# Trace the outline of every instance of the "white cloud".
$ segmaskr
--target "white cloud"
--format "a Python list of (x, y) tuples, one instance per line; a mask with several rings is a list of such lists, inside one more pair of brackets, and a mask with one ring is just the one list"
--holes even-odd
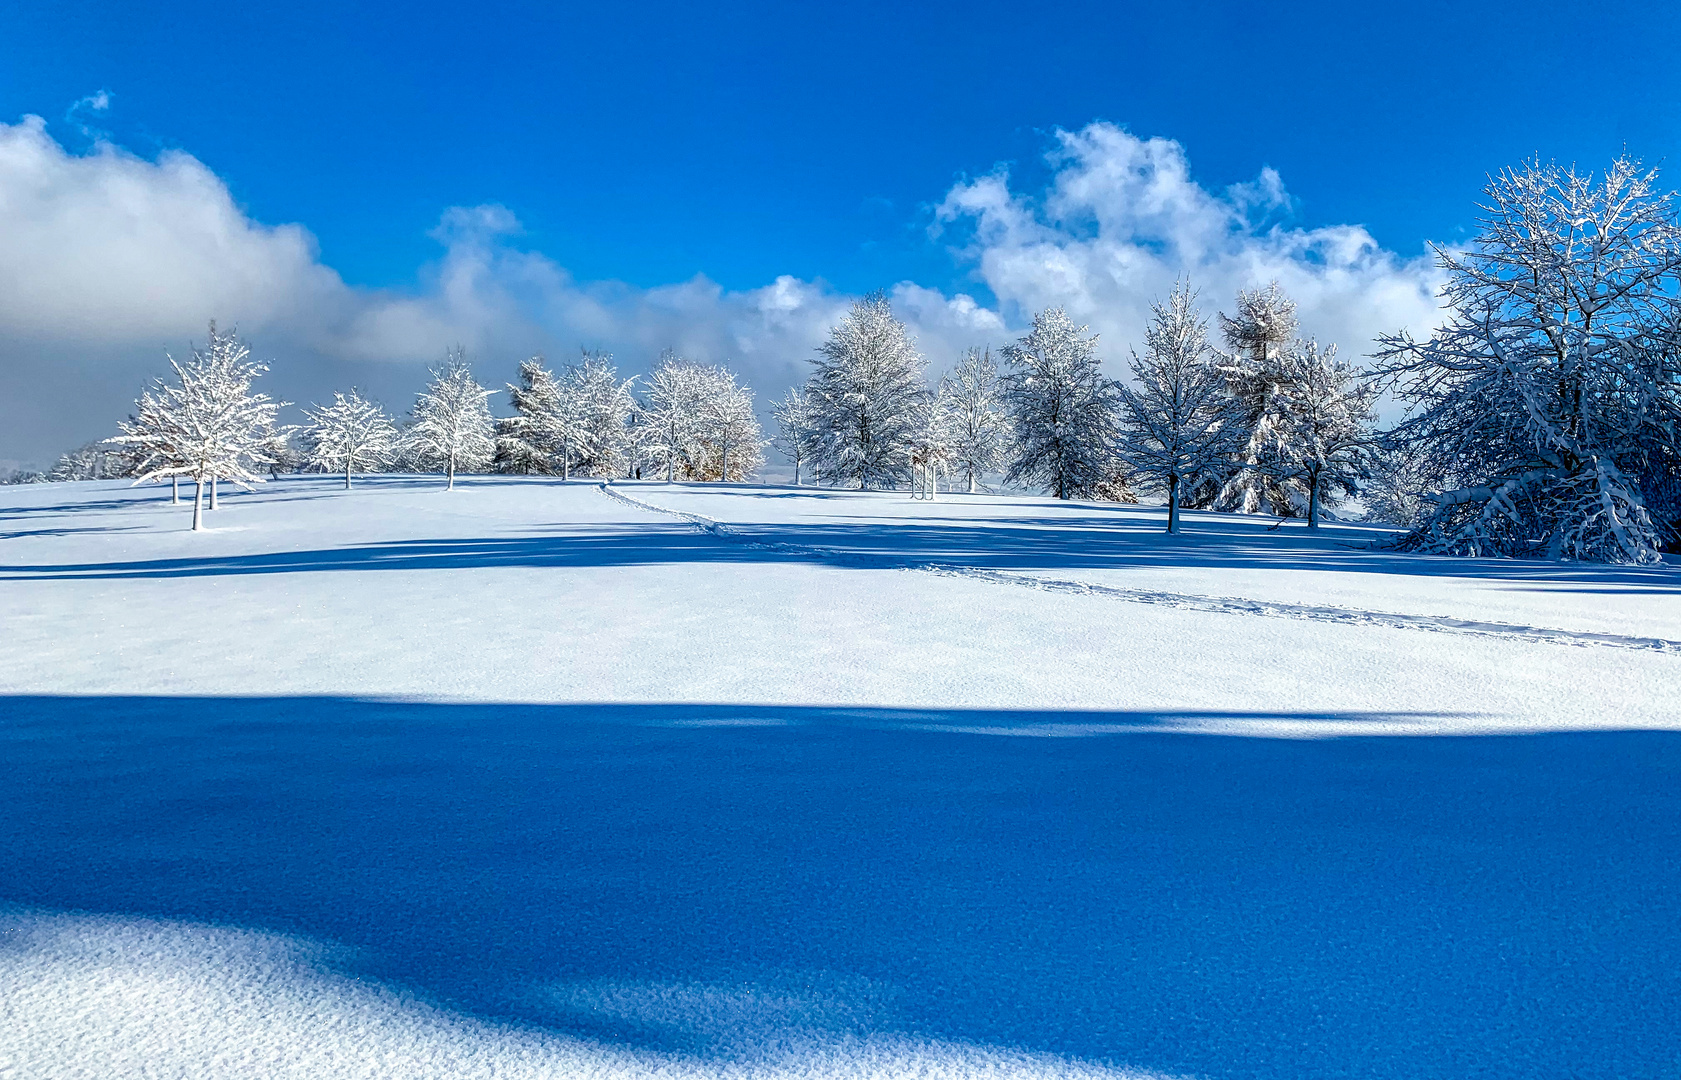
[(1382, 249), (1363, 227), (1350, 225), (1303, 229), (1268, 222), (1295, 207), (1276, 171), (1265, 168), (1255, 180), (1213, 194), (1192, 180), (1185, 150), (1171, 139), (1141, 139), (1109, 123), (1095, 123), (1077, 132), (1058, 131), (1056, 145), (1047, 157), (1055, 176), (1039, 196), (1013, 191), (1005, 169), (954, 186), (935, 209), (935, 235), (961, 234), (956, 252), (971, 263), (1014, 323), (1044, 306), (1061, 305), (1104, 335), (1105, 353), (1116, 362), (1129, 344), (1140, 340), (1150, 301), (1166, 293), (1180, 275), (1188, 275), (1210, 311), (1229, 303), (1236, 290), (1277, 280), (1297, 301), (1304, 332), (1340, 344), (1345, 353), (1365, 354), (1376, 335), (1406, 326), (1425, 331), (1436, 321), (1437, 273), (1426, 254), (1406, 259)]
[[(648, 289), (610, 281), (579, 281), (547, 256), (518, 247), (518, 218), (503, 205), (448, 208), (431, 234), (444, 249), (407, 290), (353, 288), (321, 261), (313, 235), (299, 225), (264, 226), (239, 208), (223, 180), (191, 155), (172, 151), (148, 161), (102, 140), (86, 155), (66, 151), (35, 116), (0, 129), (0, 459), (42, 461), (68, 447), (109, 432), (144, 382), (163, 367), (163, 349), (184, 350), (211, 317), (239, 329), (273, 365), (272, 391), (303, 402), (355, 383), (403, 408), (427, 364), (453, 344), (466, 345), (488, 380), (510, 378), (517, 360), (539, 350), (561, 360), (581, 345), (615, 351), (626, 373), (638, 372), (663, 348), (735, 364), (764, 403), (805, 374), (805, 360), (852, 298), (822, 283), (783, 276), (759, 288), (733, 292), (704, 277)], [(1000, 303), (998, 308), (905, 281), (888, 292), (938, 370), (968, 344), (1002, 343), (1038, 308), (1060, 303), (1102, 332), (1112, 361), (1137, 337), (1149, 302), (1187, 269), (1211, 306), (1226, 301), (1235, 289), (1276, 278), (1299, 299), (1306, 328), (1361, 353), (1373, 333), (1429, 319), (1434, 276), (1424, 259), (1398, 259), (1357, 226), (1302, 230), (1256, 224), (1291, 208), (1291, 200), (1275, 171), (1216, 195), (1192, 182), (1183, 148), (1167, 139), (1141, 140), (1107, 124), (1057, 136), (1052, 183), (1036, 196), (1013, 191), (1004, 170), (953, 187), (936, 209), (937, 222)], [(78, 104), (78, 112), (102, 112), (111, 101), (103, 91)]]

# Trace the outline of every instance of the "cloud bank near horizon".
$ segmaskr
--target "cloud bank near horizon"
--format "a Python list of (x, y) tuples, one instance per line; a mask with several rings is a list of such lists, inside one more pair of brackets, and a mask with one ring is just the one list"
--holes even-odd
[[(112, 430), (139, 389), (164, 366), (164, 353), (201, 339), (208, 319), (238, 326), (261, 357), (276, 357), (270, 390), (304, 403), (357, 384), (400, 410), (447, 346), (460, 343), (478, 360), (487, 383), (512, 377), (516, 361), (537, 352), (563, 360), (581, 345), (614, 351), (629, 375), (667, 347), (699, 359), (730, 362), (765, 403), (805, 376), (805, 360), (854, 298), (821, 282), (783, 276), (758, 288), (732, 291), (704, 277), (648, 289), (614, 281), (579, 281), (551, 258), (518, 246), (518, 218), (502, 205), (447, 208), (432, 233), (443, 249), (406, 290), (352, 287), (322, 261), (314, 238), (301, 224), (264, 225), (242, 211), (222, 178), (189, 154), (171, 150), (150, 161), (104, 141), (83, 155), (68, 151), (33, 115), (0, 130), (0, 458), (42, 464), (61, 451)], [(1434, 320), (1436, 277), (1428, 261), (1387, 253), (1358, 225), (1302, 230), (1275, 223), (1290, 200), (1276, 172), (1215, 194), (1193, 181), (1184, 148), (1168, 139), (1140, 139), (1111, 124), (1095, 123), (1077, 132), (1059, 132), (1048, 156), (1054, 175), (1042, 194), (1014, 191), (1004, 168), (954, 185), (933, 208), (933, 233), (993, 296), (991, 302), (902, 281), (886, 290), (937, 371), (969, 345), (1002, 345), (1039, 309), (1059, 303), (1103, 335), (1106, 355), (1118, 373), (1129, 342), (1139, 340), (1150, 301), (1188, 273), (1210, 313), (1238, 289), (1277, 279), (1297, 298), (1306, 331), (1362, 354), (1375, 334), (1404, 326), (1424, 330)]]

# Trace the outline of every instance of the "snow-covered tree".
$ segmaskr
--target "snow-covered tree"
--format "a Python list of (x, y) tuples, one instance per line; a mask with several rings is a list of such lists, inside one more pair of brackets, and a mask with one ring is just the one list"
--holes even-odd
[(762, 466), (764, 445), (749, 390), (737, 385), (735, 374), (723, 365), (708, 365), (686, 360), (668, 350), (648, 377), (638, 420), (639, 454), (645, 467), (665, 472), (666, 480), (743, 480)]
[(417, 399), (408, 436), (418, 461), (423, 465), (444, 469), (447, 489), (452, 489), (457, 471), (482, 469), (491, 461), (495, 447), (493, 436), (494, 425), (486, 400), (493, 393), (476, 382), (462, 352), (457, 349), (450, 352), (443, 367), (432, 371), (432, 381)]
[(754, 411), (752, 391), (737, 385), (736, 376), (726, 366), (718, 365), (707, 369), (703, 377), (702, 424), (709, 445), (715, 452), (706, 456), (716, 459), (715, 470), (720, 481), (737, 481), (746, 479), (762, 467), (765, 443)]
[(793, 462), (794, 468), (794, 486), (801, 485), (801, 465), (809, 456), (814, 429), (809, 399), (798, 387), (790, 389), (782, 399), (773, 406), (772, 414), (777, 424), (777, 434), (772, 444)]
[(1452, 487), (1432, 494), (1433, 508), (1401, 543), (1409, 550), (1470, 555), (1526, 555), (1639, 564), (1658, 561), (1668, 522), (1653, 520), (1647, 499), (1661, 497), (1681, 458), (1681, 347), (1676, 296), (1681, 289), (1681, 232), (1673, 195), (1656, 187), (1656, 172), (1623, 155), (1599, 177), (1540, 161), (1500, 173), (1486, 189), (1480, 230), (1465, 252), (1436, 251), (1448, 279), (1443, 294), (1449, 313), (1445, 324), (1422, 342), (1404, 332), (1382, 339), (1378, 358), (1412, 413), (1390, 437), (1395, 444), (1425, 452)]
[(1288, 346), (1295, 340), (1297, 327), (1294, 302), (1273, 282), (1263, 289), (1238, 292), (1234, 315), (1219, 314), (1219, 322), (1229, 351), (1221, 355), (1220, 367), (1230, 393), (1236, 399), (1238, 420), (1244, 440), (1220, 485), (1200, 485), (1192, 501), (1242, 513), (1272, 512), (1284, 517), (1296, 514), (1301, 493), (1281, 478), (1279, 396), (1288, 380), (1282, 364)]
[(1006, 479), (1012, 482), (1025, 482), (1047, 488), (1059, 499), (1092, 496), (1099, 485), (1112, 480), (1116, 464), (1116, 406), (1120, 403), (1116, 383), (1103, 375), (1096, 351), (1097, 336), (1086, 336), (1087, 327), (1075, 325), (1061, 308), (1052, 308), (1035, 315), (1031, 332), (1002, 351), (1011, 371), (1003, 379), (1015, 437), (1015, 456)]
[(335, 392), (333, 403), (304, 411), (310, 423), (305, 427), (306, 461), (310, 466), (328, 472), (343, 472), (346, 490), (351, 489), (353, 473), (372, 471), (388, 465), (397, 449), (398, 433), (392, 420), (378, 404), (367, 400), (354, 389), (347, 395)]
[(133, 477), (136, 463), (132, 448), (109, 441), (88, 443), (62, 455), (46, 473), (45, 480), (53, 482), (82, 481)]
[(910, 457), (912, 469), (912, 495), (932, 500), (937, 496), (939, 472), (949, 469), (955, 458), (952, 418), (945, 401), (936, 396), (925, 401), (912, 438)]
[(1417, 450), (1380, 443), (1373, 447), (1367, 466), (1368, 474), (1361, 485), (1361, 497), (1365, 505), (1364, 520), (1412, 529), (1432, 506), (1425, 493), (1442, 487), (1431, 473), (1428, 458)]
[(981, 476), (1004, 467), (1012, 435), (1010, 420), (1004, 397), (1004, 385), (989, 350), (970, 348), (956, 366), (942, 379), (938, 393), (945, 417), (952, 463), (965, 473), (968, 493), (975, 493)]
[(1167, 497), (1169, 534), (1180, 532), (1179, 511), (1188, 490), (1211, 478), (1223, 478), (1242, 443), (1241, 419), (1222, 375), (1215, 365), (1207, 338), (1207, 323), (1195, 309), (1195, 293), (1182, 281), (1165, 300), (1152, 303), (1152, 318), (1146, 330), (1144, 355), (1133, 354), (1131, 367), (1137, 386), (1119, 386), (1121, 426), (1120, 454), (1139, 480), (1162, 488)]
[(586, 476), (607, 479), (628, 475), (634, 464), (635, 442), (631, 426), (636, 410), (636, 402), (632, 389), (636, 379), (620, 380), (611, 354), (585, 349), (577, 365), (568, 366), (563, 385), (575, 402), (564, 409), (565, 421), (557, 420), (557, 431), (569, 424), (575, 429), (580, 456), (574, 468)]
[(167, 357), (177, 379), (171, 383), (161, 379), (137, 401), (135, 416), (121, 426), (122, 434), (111, 442), (135, 448), (138, 483), (185, 476), (195, 482), (193, 530), (201, 530), (205, 488), (208, 484), (214, 509), (217, 482), (223, 478), (247, 487), (264, 479), (253, 470), (269, 462), (267, 447), (281, 403), (251, 389), (253, 381), (268, 368), (249, 359), (249, 348), (233, 334), (220, 334), (211, 322), (207, 342), (186, 365)]
[(1366, 471), (1365, 459), (1371, 445), (1374, 418), (1371, 409), (1378, 388), (1362, 378), (1353, 367), (1336, 359), (1334, 345), (1322, 350), (1315, 341), (1298, 341), (1286, 349), (1281, 362), (1286, 375), (1277, 403), (1281, 417), (1279, 451), (1285, 478), (1296, 481), (1306, 491), (1308, 528), (1317, 528), (1322, 508), (1356, 492)]
[(815, 369), (806, 389), (813, 420), (812, 458), (815, 466), (832, 482), (849, 480), (864, 489), (894, 486), (910, 472), (910, 450), (927, 392), (923, 382), (923, 359), (884, 295), (877, 294), (858, 301), (829, 334), (812, 363)]
[(520, 366), (520, 384), (507, 384), (515, 415), (497, 421), (496, 463), (500, 471), (527, 474), (558, 475), (568, 480), (573, 464), (587, 459), (596, 427), (590, 399), (590, 389), (582, 365), (572, 365), (557, 374), (547, 369), (541, 356), (525, 360)]
[(685, 359), (667, 349), (647, 378), (638, 414), (638, 452), (644, 467), (663, 472), (667, 482), (698, 475), (706, 439), (706, 417), (707, 379), (705, 366)]

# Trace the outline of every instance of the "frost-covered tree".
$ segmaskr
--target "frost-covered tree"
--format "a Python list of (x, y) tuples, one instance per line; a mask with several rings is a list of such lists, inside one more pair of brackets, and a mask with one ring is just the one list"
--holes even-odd
[(798, 387), (790, 389), (782, 399), (773, 406), (772, 414), (777, 426), (777, 434), (772, 444), (794, 464), (794, 486), (801, 484), (801, 465), (809, 455), (814, 428), (809, 399)]
[(343, 472), (346, 490), (351, 489), (353, 473), (371, 471), (388, 466), (397, 448), (398, 434), (394, 422), (377, 403), (367, 400), (353, 388), (348, 395), (335, 392), (333, 403), (304, 411), (309, 421), (305, 428), (306, 461), (311, 467), (328, 472)]
[(737, 385), (735, 374), (725, 366), (717, 365), (706, 370), (703, 377), (702, 426), (712, 451), (707, 457), (716, 459), (716, 474), (721, 481), (737, 481), (746, 479), (762, 467), (764, 445), (761, 428), (754, 411), (752, 391)]
[(596, 428), (589, 383), (582, 364), (570, 366), (557, 374), (546, 368), (540, 355), (520, 364), (520, 384), (507, 384), (515, 415), (497, 421), (496, 464), (500, 471), (526, 474), (557, 475), (569, 480), (572, 465), (588, 458)]
[(923, 359), (884, 295), (876, 294), (855, 303), (820, 346), (806, 390), (813, 420), (812, 462), (830, 482), (852, 481), (861, 489), (893, 487), (910, 472), (910, 450), (927, 392), (923, 382)]
[(639, 455), (646, 469), (663, 471), (667, 482), (698, 475), (706, 442), (707, 376), (705, 366), (686, 359), (667, 349), (646, 379), (638, 414)]
[(1087, 327), (1075, 325), (1061, 308), (1052, 308), (1035, 315), (1031, 332), (1002, 351), (1010, 370), (1002, 381), (1015, 435), (1015, 456), (1006, 479), (1045, 487), (1059, 499), (1093, 496), (1101, 484), (1113, 481), (1116, 464), (1116, 410), (1119, 400), (1116, 383), (1103, 375), (1096, 351), (1097, 336), (1086, 336)]
[(664, 471), (667, 480), (743, 480), (762, 466), (764, 445), (749, 390), (737, 385), (736, 376), (725, 366), (703, 364), (683, 359), (668, 349), (647, 379), (638, 421), (639, 453), (645, 467)]
[(45, 480), (52, 482), (69, 482), (133, 477), (136, 463), (131, 447), (109, 441), (99, 441), (85, 444), (60, 456), (45, 476)]
[(1441, 486), (1432, 474), (1427, 457), (1420, 452), (1403, 447), (1379, 443), (1373, 447), (1367, 465), (1367, 475), (1361, 485), (1361, 496), (1366, 508), (1364, 517), (1366, 521), (1412, 528), (1433, 505), (1426, 496), (1427, 492), (1439, 490)]
[(634, 464), (635, 443), (632, 426), (637, 404), (632, 389), (636, 379), (620, 379), (611, 354), (584, 349), (578, 363), (568, 367), (563, 385), (576, 403), (567, 407), (568, 416), (575, 408), (576, 416), (565, 423), (574, 425), (581, 455), (574, 468), (586, 476), (607, 479), (628, 475)]
[(482, 469), (491, 461), (494, 451), (494, 424), (486, 401), (492, 392), (476, 382), (461, 350), (450, 350), (443, 367), (432, 371), (432, 381), (417, 399), (408, 436), (416, 458), (421, 465), (444, 469), (447, 489), (452, 489), (457, 471)]
[(955, 457), (952, 418), (945, 401), (936, 396), (925, 401), (912, 440), (910, 458), (912, 469), (912, 495), (932, 500), (937, 496), (939, 472), (949, 469)]
[(945, 416), (952, 463), (965, 473), (968, 493), (975, 493), (981, 476), (1005, 466), (1012, 435), (1010, 420), (1004, 397), (1004, 385), (989, 350), (969, 348), (956, 366), (942, 379), (938, 393)]
[(1296, 514), (1301, 493), (1281, 478), (1279, 397), (1289, 379), (1283, 365), (1286, 349), (1296, 337), (1297, 324), (1294, 303), (1274, 281), (1263, 289), (1239, 291), (1233, 315), (1220, 314), (1219, 321), (1229, 352), (1222, 354), (1220, 366), (1229, 391), (1237, 403), (1238, 423), (1245, 437), (1219, 487), (1205, 485), (1197, 493), (1196, 502), (1243, 513), (1272, 512), (1284, 517)]
[(1412, 413), (1392, 434), (1391, 442), (1426, 453), (1451, 487), (1431, 494), (1432, 509), (1400, 543), (1408, 550), (1469, 555), (1526, 555), (1639, 564), (1659, 561), (1667, 521), (1654, 521), (1648, 503), (1675, 480), (1681, 437), (1681, 343), (1676, 296), (1681, 287), (1681, 231), (1673, 195), (1656, 187), (1656, 173), (1624, 155), (1599, 177), (1538, 160), (1500, 174), (1488, 185), (1478, 234), (1464, 252), (1436, 251), (1448, 279), (1442, 294), (1449, 312), (1445, 324), (1422, 342), (1404, 332), (1381, 339), (1378, 358)]
[(1144, 355), (1133, 354), (1131, 368), (1137, 386), (1120, 385), (1121, 455), (1139, 480), (1160, 487), (1166, 494), (1168, 513), (1167, 533), (1180, 532), (1179, 510), (1188, 490), (1228, 472), (1232, 457), (1243, 445), (1241, 421), (1207, 340), (1207, 324), (1195, 308), (1195, 292), (1182, 281), (1165, 300), (1152, 303), (1152, 318), (1146, 330)]
[(137, 400), (134, 418), (120, 426), (123, 433), (111, 441), (135, 449), (138, 483), (181, 477), (195, 481), (193, 530), (201, 530), (205, 488), (209, 485), (213, 509), (217, 482), (223, 478), (247, 487), (264, 479), (253, 470), (268, 463), (267, 445), (280, 403), (252, 390), (252, 382), (268, 368), (249, 359), (249, 348), (232, 333), (220, 334), (212, 322), (205, 348), (195, 349), (192, 361), (182, 364), (168, 356), (176, 381), (159, 380)]
[(1334, 345), (1321, 350), (1314, 340), (1298, 341), (1286, 349), (1281, 364), (1287, 375), (1277, 402), (1281, 418), (1279, 452), (1285, 476), (1305, 488), (1307, 527), (1317, 529), (1322, 508), (1356, 492), (1366, 471), (1365, 459), (1371, 445), (1374, 418), (1371, 409), (1378, 388), (1366, 380), (1351, 366), (1336, 359)]

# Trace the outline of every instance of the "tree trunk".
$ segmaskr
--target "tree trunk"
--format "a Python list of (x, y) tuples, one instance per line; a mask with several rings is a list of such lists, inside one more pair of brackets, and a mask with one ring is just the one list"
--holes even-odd
[(801, 463), (799, 455), (796, 453), (794, 460), (794, 475), (793, 482), (796, 487), (800, 486), (800, 467)]
[(967, 478), (968, 494), (976, 494), (976, 475), (974, 469), (969, 468)]
[(1179, 531), (1179, 495), (1180, 479), (1176, 474), (1169, 477), (1169, 496), (1167, 533), (1176, 535)]
[(722, 445), (721, 450), (721, 469), (720, 482), (728, 482), (728, 445), (726, 440)]
[(1319, 499), (1319, 488), (1318, 481), (1319, 477), (1317, 471), (1309, 475), (1310, 485), (1308, 528), (1313, 529), (1318, 529)]
[(352, 461), (347, 454), (347, 459), (345, 475), (345, 489), (349, 491), (352, 487)]
[(456, 459), (455, 452), (452, 450), (449, 455), (447, 463), (447, 467), (446, 490), (453, 490), (453, 486), (455, 475)]
[(219, 508), (218, 501), (218, 482), (219, 478), (213, 474), (210, 483), (210, 502), (209, 509), (213, 511)]
[(172, 505), (179, 505), (180, 501), (179, 486), (179, 475), (171, 476), (172, 484)]
[(192, 531), (202, 531), (203, 493), (203, 481), (195, 479), (195, 493), (194, 497)]

